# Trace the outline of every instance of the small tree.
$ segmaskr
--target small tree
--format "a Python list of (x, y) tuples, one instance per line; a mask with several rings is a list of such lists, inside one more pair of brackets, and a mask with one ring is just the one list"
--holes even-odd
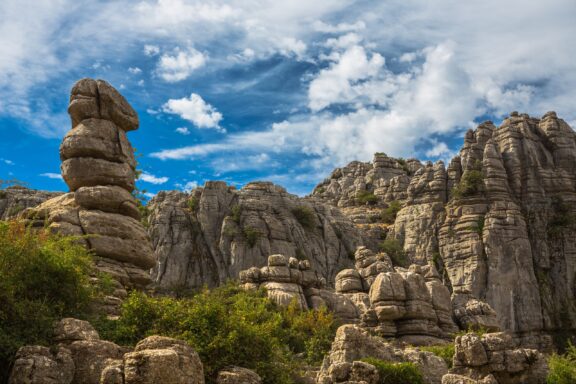
[(408, 260), (401, 244), (398, 240), (394, 239), (387, 239), (380, 243), (380, 247), (381, 251), (385, 252), (391, 259), (394, 264), (395, 265), (403, 267), (407, 267), (409, 264), (409, 260)]
[(398, 201), (393, 201), (389, 203), (388, 207), (383, 210), (381, 216), (383, 222), (387, 224), (393, 224), (395, 221), (398, 212), (400, 211), (401, 207), (401, 203)]

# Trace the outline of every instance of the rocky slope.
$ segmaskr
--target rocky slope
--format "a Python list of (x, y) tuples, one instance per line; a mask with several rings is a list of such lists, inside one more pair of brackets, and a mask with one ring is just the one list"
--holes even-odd
[(152, 277), (157, 287), (164, 289), (179, 287), (194, 288), (204, 285), (215, 286), (229, 279), (237, 279), (240, 271), (253, 267), (266, 266), (269, 255), (278, 253), (290, 257), (308, 260), (312, 268), (331, 285), (338, 271), (353, 265), (356, 247), (365, 243), (361, 232), (338, 209), (314, 199), (302, 199), (288, 193), (281, 187), (265, 182), (249, 183), (239, 191), (223, 182), (207, 182), (203, 188), (198, 188), (190, 194), (175, 191), (161, 192), (149, 202), (149, 231), (157, 260)]
[(63, 194), (59, 192), (51, 192), (35, 190), (20, 186), (11, 186), (0, 190), (0, 220), (5, 220), (9, 218), (17, 216), (20, 213), (27, 208), (35, 207), (47, 200)]
[[(399, 241), (411, 262), (419, 264), (435, 263), (444, 274), (446, 283), (452, 291), (454, 301), (463, 304), (474, 298), (484, 300), (496, 310), (501, 328), (509, 330), (526, 345), (545, 348), (550, 346), (550, 335), (560, 342), (576, 332), (576, 242), (576, 136), (573, 130), (552, 111), (539, 119), (513, 113), (498, 128), (489, 121), (468, 132), (460, 153), (447, 167), (441, 162), (408, 169), (405, 174), (396, 175), (397, 164), (391, 163), (394, 171), (380, 172), (381, 178), (369, 177), (370, 165), (355, 163), (335, 171), (330, 178), (315, 188), (313, 195), (339, 206), (353, 204), (350, 196), (364, 190), (372, 191), (376, 198), (372, 206), (383, 207), (392, 200), (401, 200), (402, 207), (387, 235)], [(378, 160), (371, 165), (373, 170), (380, 167)], [(389, 192), (394, 184), (394, 194)], [(354, 219), (355, 215), (345, 211)]]

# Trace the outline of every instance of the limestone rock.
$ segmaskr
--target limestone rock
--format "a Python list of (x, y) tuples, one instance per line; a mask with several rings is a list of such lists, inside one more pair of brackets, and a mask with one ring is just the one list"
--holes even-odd
[(4, 189), (0, 189), (0, 220), (4, 220), (15, 217), (22, 213), (25, 209), (37, 206), (45, 201), (63, 194), (59, 192), (51, 192), (34, 190), (19, 186), (11, 186)]
[(54, 342), (68, 344), (80, 340), (100, 340), (98, 333), (89, 322), (72, 318), (64, 318), (57, 323), (54, 332)]
[(38, 346), (24, 346), (19, 349), (16, 355), (14, 364), (11, 371), (8, 383), (11, 384), (68, 384), (72, 383), (75, 368), (71, 353), (67, 348), (59, 347), (53, 353), (48, 347)]
[(219, 372), (216, 382), (218, 384), (261, 384), (262, 380), (258, 374), (251, 370), (245, 368), (237, 367), (229, 367)]

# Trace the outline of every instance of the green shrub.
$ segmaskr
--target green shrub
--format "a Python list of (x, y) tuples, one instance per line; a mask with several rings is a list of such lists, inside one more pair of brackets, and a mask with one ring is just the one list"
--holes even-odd
[(313, 210), (307, 207), (303, 206), (299, 206), (291, 210), (292, 213), (299, 223), (306, 229), (313, 229), (315, 225), (315, 214)]
[(320, 187), (316, 189), (315, 194), (322, 194), (326, 191), (325, 187)]
[(258, 240), (262, 235), (262, 233), (256, 229), (251, 227), (247, 227), (243, 228), (243, 233), (246, 240), (249, 246), (252, 248), (255, 246)]
[(405, 159), (401, 158), (397, 158), (396, 160), (400, 165), (404, 171), (405, 171), (407, 175), (410, 175), (411, 173), (407, 163)]
[(356, 202), (359, 204), (373, 205), (377, 203), (378, 199), (372, 192), (366, 191), (359, 191), (356, 195)]
[(23, 211), (25, 208), (24, 206), (20, 204), (16, 204), (8, 209), (7, 214), (9, 216), (15, 216), (19, 213)]
[(199, 202), (197, 197), (193, 196), (187, 201), (187, 203), (188, 209), (192, 212), (196, 212)]
[(382, 221), (387, 224), (393, 224), (395, 221), (397, 214), (400, 210), (402, 207), (401, 208), (401, 203), (398, 201), (393, 201), (388, 204), (388, 207), (383, 210), (381, 216)]
[(570, 343), (564, 355), (553, 354), (548, 360), (549, 372), (547, 378), (547, 384), (569, 384), (576, 383), (576, 347)]
[(439, 346), (423, 346), (418, 348), (421, 350), (430, 352), (441, 358), (445, 361), (449, 368), (452, 368), (453, 362), (453, 357), (455, 353), (455, 347), (453, 343), (448, 344)]
[(73, 238), (59, 236), (51, 233), (47, 230), (33, 231), (20, 222), (0, 222), (0, 383), (6, 378), (1, 376), (7, 373), (10, 362), (19, 347), (29, 344), (47, 345), (52, 335), (53, 322), (64, 317), (86, 318), (90, 301), (96, 296), (97, 289), (91, 284), (89, 274), (92, 268), (92, 259), (88, 251), (82, 246), (74, 242)]
[(552, 236), (560, 234), (564, 229), (574, 226), (576, 223), (576, 216), (571, 213), (570, 206), (566, 203), (559, 197), (553, 197), (551, 204), (552, 212), (552, 216), (549, 221), (547, 230), (548, 234)]
[(385, 252), (391, 259), (394, 265), (404, 267), (409, 267), (409, 261), (403, 249), (403, 247), (399, 241), (395, 239), (387, 239), (381, 242), (379, 246), (381, 251)]
[(468, 229), (471, 231), (476, 233), (480, 236), (482, 236), (485, 223), (485, 218), (486, 217), (482, 216), (478, 218), (476, 222), (476, 225), (470, 226)]
[(305, 362), (296, 356), (301, 353), (307, 362), (317, 364), (327, 352), (334, 337), (336, 325), (331, 314), (325, 310), (317, 311), (299, 311), (295, 304), (283, 309), (276, 306), (267, 298), (265, 291), (245, 291), (233, 284), (228, 284), (212, 290), (205, 289), (190, 298), (150, 297), (138, 292), (131, 293), (123, 305), (120, 318), (116, 321), (101, 323), (99, 328), (103, 336), (123, 345), (133, 345), (147, 335), (157, 334), (185, 340), (198, 352), (203, 363), (208, 383), (214, 383), (217, 372), (226, 366), (237, 365), (255, 370), (267, 384), (292, 383), (291, 374)]
[(379, 374), (379, 384), (424, 384), (424, 380), (422, 375), (415, 364), (410, 362), (400, 363), (393, 363), (369, 357), (361, 360), (376, 367)]
[(233, 205), (231, 209), (231, 217), (233, 221), (239, 224), (240, 222), (240, 215), (241, 217), (242, 207), (239, 205)]
[(483, 184), (484, 176), (482, 171), (474, 169), (465, 171), (459, 183), (453, 188), (451, 192), (451, 196), (455, 199), (459, 199), (480, 194), (484, 189), (484, 182)]

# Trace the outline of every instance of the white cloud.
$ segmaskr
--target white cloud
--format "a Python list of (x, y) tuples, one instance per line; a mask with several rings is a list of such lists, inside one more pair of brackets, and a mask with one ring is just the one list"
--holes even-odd
[(149, 183), (158, 185), (166, 183), (169, 179), (168, 177), (158, 177), (149, 173), (143, 171), (140, 175), (139, 180)]
[(432, 148), (431, 148), (425, 152), (426, 156), (431, 157), (439, 157), (446, 154), (450, 153), (450, 150), (446, 143), (442, 142), (437, 142), (435, 143), (434, 143)]
[(184, 182), (184, 184), (180, 183), (176, 183), (174, 186), (180, 189), (185, 192), (189, 192), (198, 187), (198, 182), (194, 181), (186, 181), (188, 182)]
[(43, 173), (39, 176), (46, 177), (52, 179), (54, 179), (63, 180), (62, 175), (58, 173)]
[(204, 54), (192, 48), (190, 48), (184, 51), (177, 48), (173, 55), (165, 54), (161, 56), (157, 65), (156, 73), (165, 81), (172, 83), (184, 80), (190, 76), (195, 70), (204, 66), (206, 62)]
[(141, 73), (143, 71), (138, 67), (129, 67), (128, 70), (131, 74), (135, 74), (136, 75)]
[(182, 119), (190, 121), (199, 128), (215, 129), (222, 131), (224, 130), (218, 125), (223, 118), (221, 113), (216, 110), (213, 106), (205, 102), (199, 94), (192, 93), (190, 97), (186, 97), (179, 99), (171, 99), (162, 106), (162, 112), (179, 115)]
[(12, 160), (0, 158), (0, 161), (8, 165), (13, 165), (15, 164)]
[(144, 52), (146, 56), (154, 56), (159, 54), (160, 53), (160, 49), (158, 46), (152, 45), (145, 45), (144, 48)]
[(191, 132), (190, 131), (187, 127), (178, 127), (180, 128), (176, 128), (175, 131), (176, 132), (183, 135), (190, 135)]
[(336, 25), (329, 24), (321, 21), (316, 21), (313, 25), (314, 30), (325, 33), (339, 33), (355, 31), (362, 30), (366, 28), (366, 24), (362, 21), (358, 21), (352, 24), (348, 23), (340, 23)]

